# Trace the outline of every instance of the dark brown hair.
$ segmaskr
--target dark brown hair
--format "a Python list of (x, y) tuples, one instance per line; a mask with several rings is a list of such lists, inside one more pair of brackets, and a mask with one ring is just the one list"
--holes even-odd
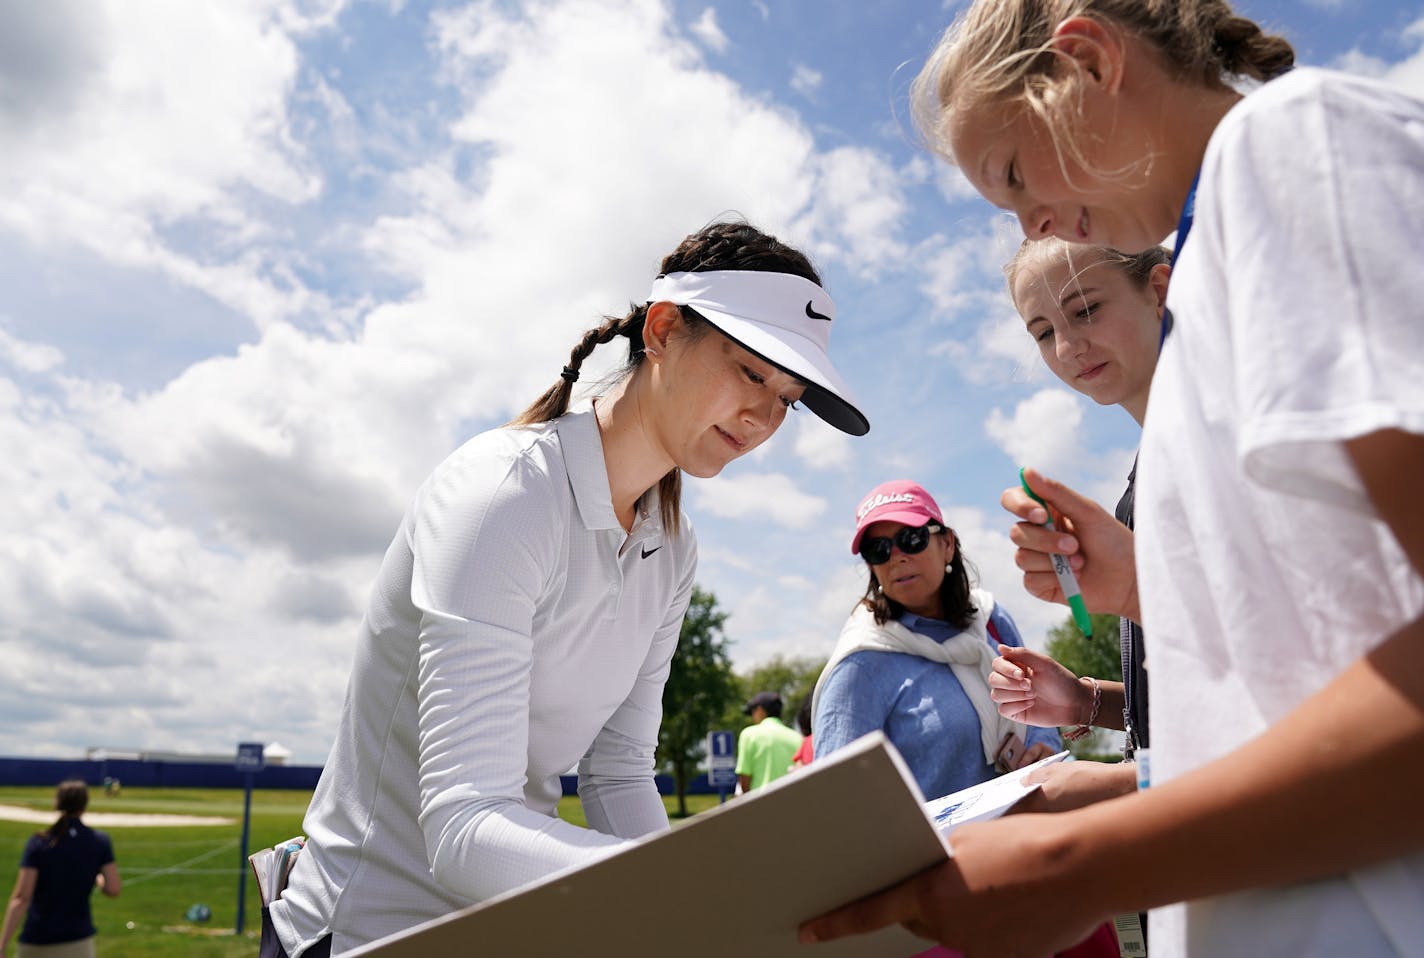
[(54, 824), (44, 833), (48, 838), (51, 846), (57, 845), (67, 833), (72, 821), (77, 821), (87, 808), (88, 798), (87, 784), (83, 781), (76, 779), (62, 781), (57, 787), (55, 803), (55, 807), (61, 814)]
[[(660, 264), (659, 273), (741, 270), (790, 273), (821, 285), (821, 278), (804, 254), (744, 222), (718, 222), (686, 237)], [(583, 362), (596, 347), (621, 336), (629, 340), (628, 359), (618, 376), (620, 380), (634, 373), (644, 358), (643, 330), (648, 305), (633, 303), (623, 317), (606, 316), (603, 324), (585, 332), (571, 352), (566, 373), (509, 424), (517, 427), (553, 420), (567, 413), (576, 378)], [(680, 529), (680, 469), (674, 468), (659, 480), (662, 521), (672, 536)], [(679, 306), (688, 334), (695, 339), (705, 334), (709, 325), (693, 308)]]

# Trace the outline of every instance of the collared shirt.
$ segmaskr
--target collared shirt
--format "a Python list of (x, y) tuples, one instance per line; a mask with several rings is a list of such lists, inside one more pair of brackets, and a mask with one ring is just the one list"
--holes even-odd
[(792, 760), (800, 747), (802, 739), (801, 734), (787, 727), (777, 716), (767, 716), (758, 724), (743, 729), (738, 740), (736, 774), (750, 776), (750, 790), (754, 790), (786, 774), (790, 769)]
[[(664, 536), (655, 488), (640, 500), (632, 530), (625, 534), (613, 509), (597, 420), (591, 411), (530, 427), (497, 429), (473, 438), (443, 463), (421, 487), (384, 559), (362, 627), (337, 738), (304, 824), (309, 840), (286, 894), (271, 913), (289, 954), (330, 932), (336, 953), (595, 858), (637, 836), (668, 826), (652, 775), (661, 697), (695, 574), (695, 540), (686, 518), (678, 538)], [(577, 762), (588, 830), (554, 819), (562, 774)]]

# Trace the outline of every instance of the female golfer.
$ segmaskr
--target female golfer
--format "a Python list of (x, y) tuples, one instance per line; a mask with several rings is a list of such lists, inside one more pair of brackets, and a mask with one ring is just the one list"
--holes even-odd
[[(271, 953), (295, 956), (339, 953), (620, 848), (630, 840), (669, 827), (653, 775), (662, 691), (693, 583), (696, 541), (679, 508), (679, 474), (710, 477), (769, 438), (797, 402), (848, 433), (863, 434), (869, 427), (825, 353), (835, 308), (804, 255), (745, 224), (717, 224), (688, 237), (663, 263), (643, 304), (583, 335), (554, 386), (511, 424), (475, 437), (443, 463), (420, 489), (385, 557), (363, 624), (338, 735), (304, 823), (309, 840), (280, 899), (270, 906)], [(628, 372), (589, 412), (567, 413), (571, 388), (593, 347), (619, 337), (629, 345)], [(577, 764), (587, 829), (556, 818), (561, 773)]]
[[(1042, 954), (1077, 937), (1108, 915), (1152, 906), (1152, 955), (1419, 955), (1424, 928), (1424, 818), (1416, 813), (1424, 776), (1424, 518), (1418, 496), (1424, 468), (1424, 340), (1419, 335), (1424, 273), (1408, 259), (1424, 224), (1424, 103), (1369, 80), (1309, 68), (1289, 71), (1291, 48), (1216, 0), (975, 0), (922, 75), (933, 109), (926, 128), (985, 197), (1017, 214), (1027, 234), (1138, 251), (1178, 232), (1168, 305), (1176, 320), (1157, 367), (1144, 428), (1137, 493), (1136, 573), (1153, 677), (1151, 788), (1060, 815), (1014, 817), (957, 831), (950, 863), (806, 927), (803, 936), (817, 939), (897, 921), (971, 954)], [(1097, 568), (1088, 542), (1094, 517), (1049, 499), (1075, 525), (1056, 550), (1081, 553), (1083, 596), (1130, 581), (1129, 569)], [(1245, 96), (1230, 81), (1240, 76), (1267, 81)]]

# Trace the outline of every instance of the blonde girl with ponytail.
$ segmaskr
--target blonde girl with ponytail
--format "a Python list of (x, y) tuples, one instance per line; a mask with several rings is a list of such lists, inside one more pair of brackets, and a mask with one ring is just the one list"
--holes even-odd
[(1044, 569), (1050, 551), (1070, 555), (1088, 608), (1109, 613), (1128, 600), (1140, 605), (1152, 685), (1149, 788), (1063, 814), (1014, 816), (956, 831), (948, 865), (808, 925), (805, 937), (820, 939), (897, 921), (970, 955), (1042, 955), (1066, 946), (1107, 917), (1149, 907), (1152, 956), (1418, 956), (1424, 952), (1424, 817), (1417, 812), (1424, 781), (1424, 451), (1424, 274), (1410, 253), (1424, 229), (1424, 102), (1372, 80), (1293, 65), (1291, 46), (1217, 0), (976, 0), (947, 34), (916, 82), (922, 133), (988, 200), (1018, 217), (1026, 236), (1139, 252), (1177, 234), (1166, 307), (1174, 318), (1157, 363), (1145, 416), (1136, 490), (1135, 567), (1108, 548), (1113, 516), (1075, 497), (1038, 487), (1058, 515), (1059, 532), (1040, 529), (1048, 513), (1023, 497), (1003, 499), (1018, 519), (1019, 566)]

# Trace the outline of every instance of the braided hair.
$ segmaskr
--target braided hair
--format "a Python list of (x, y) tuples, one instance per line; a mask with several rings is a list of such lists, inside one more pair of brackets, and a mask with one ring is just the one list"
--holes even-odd
[[(717, 222), (685, 237), (675, 250), (661, 261), (659, 273), (741, 270), (791, 273), (821, 285), (821, 278), (804, 254), (745, 222)], [(602, 324), (585, 332), (573, 349), (556, 382), (509, 424), (516, 427), (554, 420), (566, 413), (583, 363), (596, 347), (620, 338), (628, 339), (628, 357), (619, 379), (632, 375), (643, 362), (645, 352), (642, 334), (647, 314), (647, 304), (631, 303), (628, 313), (620, 317), (606, 316)], [(680, 528), (680, 470), (674, 467), (658, 482), (663, 526), (675, 536)], [(694, 340), (705, 334), (710, 325), (691, 307), (678, 306), (689, 336)]]

